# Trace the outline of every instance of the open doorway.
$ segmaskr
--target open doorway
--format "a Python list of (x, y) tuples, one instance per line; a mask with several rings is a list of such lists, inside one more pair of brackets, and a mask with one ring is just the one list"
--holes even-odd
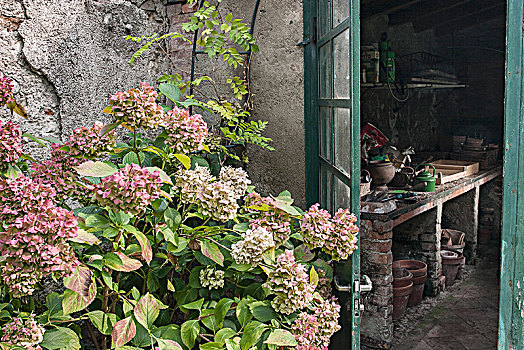
[[(414, 343), (421, 349), (487, 349), (496, 347), (498, 323), (498, 267), (500, 263), (501, 182), (504, 109), (506, 10), (506, 1), (472, 1), (454, 0), (401, 2), (361, 0), (361, 125), (369, 124), (389, 140), (363, 149), (363, 168), (368, 168), (377, 181), (379, 176), (372, 169), (374, 164), (392, 163), (397, 168), (405, 167), (400, 176), (398, 170), (386, 184), (375, 182), (380, 188), (363, 199), (361, 216), (363, 229), (361, 255), (362, 273), (371, 276), (375, 290), (366, 298), (361, 331), (363, 344), (376, 347), (415, 348)], [(399, 314), (397, 301), (402, 299), (394, 287), (394, 269), (398, 260), (415, 260), (425, 263), (425, 277), (422, 283), (422, 301)], [(428, 170), (436, 179), (436, 190), (427, 187), (410, 192), (410, 187), (422, 183), (428, 185), (427, 180), (413, 181), (412, 170)], [(456, 261), (466, 261), (465, 267), (456, 267), (467, 276), (450, 283), (447, 251), (458, 255)], [(464, 233), (462, 247), (456, 252), (455, 242), (449, 247), (445, 230), (455, 230)], [(491, 287), (480, 299), (464, 289), (482, 290), (487, 282)], [(431, 166), (415, 167), (429, 162)]]

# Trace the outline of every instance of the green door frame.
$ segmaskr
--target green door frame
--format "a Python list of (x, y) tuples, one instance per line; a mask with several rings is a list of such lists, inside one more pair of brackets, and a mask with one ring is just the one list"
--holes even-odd
[(524, 68), (523, 61), (523, 56), (524, 37), (523, 32), (524, 0), (508, 0), (507, 8), (506, 57), (506, 71), (504, 137), (505, 142), (504, 153), (504, 169), (503, 198), (501, 268), (498, 349), (524, 349), (524, 329), (523, 325), (524, 313), (524, 103), (523, 92), (524, 77), (522, 73)]
[[(320, 138), (319, 112), (319, 80), (318, 55), (320, 45), (317, 45), (317, 36), (318, 3), (330, 3), (334, 0), (303, 0), (304, 19), (305, 99), (305, 110), (306, 196), (306, 202), (308, 206), (321, 201), (320, 189), (321, 185), (320, 180), (321, 164), (330, 167), (330, 171), (340, 176), (350, 188), (350, 210), (357, 216), (358, 224), (360, 219), (360, 14), (360, 0), (338, 0), (347, 1), (346, 5), (349, 9), (349, 17), (336, 28), (333, 27), (331, 39), (323, 40), (324, 44), (341, 33), (343, 24), (349, 28), (349, 100), (325, 100), (320, 102), (323, 106), (349, 108), (349, 136), (351, 140), (350, 146), (349, 173), (341, 173), (337, 167), (326, 164), (326, 158), (322, 159), (319, 142)], [(336, 348), (355, 349), (360, 349), (360, 290), (359, 286), (360, 280), (360, 253), (359, 248), (352, 254), (351, 265), (341, 269), (345, 272), (341, 279), (353, 286), (350, 299), (350, 320), (342, 322), (350, 329), (351, 344), (345, 338), (337, 341)]]
[[(523, 59), (524, 49), (524, 0), (508, 0), (507, 5), (505, 114), (504, 121), (504, 166), (501, 267), (498, 349), (503, 350), (509, 349), (524, 350), (524, 96), (524, 64)], [(319, 182), (320, 165), (319, 158), (319, 138), (318, 107), (319, 80), (317, 68), (318, 50), (314, 36), (317, 1), (328, 0), (304, 0), (305, 87), (306, 185), (306, 203), (310, 205), (320, 201)], [(350, 2), (350, 59), (351, 67), (350, 92), (352, 153), (351, 162), (351, 210), (359, 217), (359, 199), (355, 194), (359, 188), (360, 152), (359, 138), (360, 126), (359, 58), (360, 44), (359, 1), (346, 0)], [(360, 318), (352, 311), (352, 334), (351, 349), (359, 349), (360, 345), (359, 335)], [(360, 254), (353, 254), (353, 279), (360, 279)], [(357, 305), (361, 295), (357, 292), (352, 294), (353, 305)]]

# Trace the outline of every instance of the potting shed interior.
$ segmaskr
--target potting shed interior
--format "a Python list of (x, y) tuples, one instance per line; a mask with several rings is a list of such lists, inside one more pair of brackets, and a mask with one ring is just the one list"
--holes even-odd
[[(361, 273), (370, 276), (374, 289), (364, 298), (365, 310), (362, 315), (361, 339), (364, 344), (389, 347), (393, 340), (394, 320), (401, 319), (405, 308), (419, 303), (422, 297), (435, 297), (460, 276), (463, 263), (474, 265), (486, 247), (500, 244), (503, 127), (504, 111), (506, 2), (498, 0), (478, 0), (398, 1), (362, 0), (360, 11), (360, 77), (361, 153)], [(323, 78), (322, 55), (320, 48), (320, 95), (322, 95), (322, 81), (332, 73), (334, 82), (345, 71), (336, 65), (337, 47), (335, 42), (332, 48), (335, 59)], [(321, 127), (335, 129), (341, 119), (336, 108), (326, 122), (321, 118)], [(331, 196), (327, 195), (323, 206), (330, 207), (330, 197), (335, 203), (337, 194), (335, 189)], [(330, 11), (327, 7), (318, 11)], [(335, 139), (333, 148), (338, 149)]]

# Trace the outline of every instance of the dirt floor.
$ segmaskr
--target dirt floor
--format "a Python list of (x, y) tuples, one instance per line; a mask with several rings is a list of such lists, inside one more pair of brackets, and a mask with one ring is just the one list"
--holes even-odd
[(456, 350), (471, 349), (480, 350), (497, 348), (498, 313), (499, 293), (499, 270), (500, 258), (499, 249), (492, 241), (491, 244), (479, 246), (479, 260), (476, 266), (466, 266), (464, 278), (435, 298), (425, 298), (421, 305), (408, 309), (405, 315), (395, 324), (393, 350), (424, 350), (431, 349), (446, 350), (450, 349)]

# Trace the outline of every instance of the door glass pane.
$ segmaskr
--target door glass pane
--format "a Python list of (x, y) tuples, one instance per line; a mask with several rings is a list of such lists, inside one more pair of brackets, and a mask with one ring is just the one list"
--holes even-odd
[(351, 0), (333, 0), (333, 27), (335, 27), (347, 18), (349, 17), (350, 3)]
[(337, 177), (335, 177), (335, 200), (336, 206), (335, 211), (339, 208), (349, 209), (350, 207), (350, 188), (343, 182)]
[(331, 0), (321, 0), (317, 2), (319, 7), (318, 10), (319, 17), (318, 20), (318, 39), (325, 35), (330, 31), (331, 27)]
[(350, 109), (346, 108), (335, 108), (334, 115), (334, 139), (335, 165), (349, 174), (350, 173), (351, 149), (351, 138), (350, 129), (351, 125), (350, 118)]
[(331, 44), (329, 41), (328, 43), (319, 48), (319, 82), (320, 98), (331, 98), (332, 77), (331, 58)]
[(347, 29), (340, 34), (333, 40), (334, 72), (334, 98), (349, 99), (350, 83), (350, 68), (349, 29)]
[(333, 147), (332, 136), (333, 125), (333, 121), (332, 112), (330, 107), (320, 107), (320, 121), (319, 123), (321, 128), (320, 133), (320, 143), (321, 155), (332, 162)]
[(320, 176), (320, 192), (321, 204), (320, 202), (321, 207), (331, 212), (331, 214), (333, 210), (332, 189), (332, 179), (333, 175), (323, 167), (321, 165)]

